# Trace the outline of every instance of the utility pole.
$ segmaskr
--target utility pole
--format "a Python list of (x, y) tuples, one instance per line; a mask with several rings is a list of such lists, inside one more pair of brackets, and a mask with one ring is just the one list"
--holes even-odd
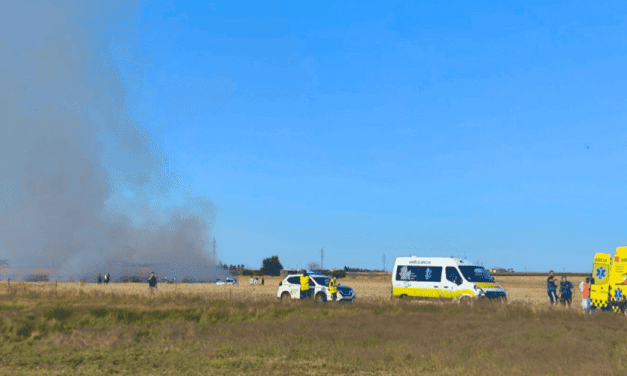
[(320, 252), (321, 256), (321, 262), (320, 266), (323, 271), (324, 269), (323, 265), (324, 255), (324, 248), (321, 248)]
[(384, 273), (386, 270), (386, 264), (385, 253), (382, 257), (383, 271)]

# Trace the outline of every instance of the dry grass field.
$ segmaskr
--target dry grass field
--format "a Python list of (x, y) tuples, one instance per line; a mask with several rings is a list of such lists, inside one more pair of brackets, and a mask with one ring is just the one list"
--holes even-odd
[(297, 301), (281, 302), (275, 297), (280, 278), (265, 277), (265, 285), (250, 285), (244, 277), (237, 286), (220, 286), (205, 284), (160, 284), (154, 294), (143, 284), (24, 283), (4, 281), (0, 283), (0, 374), (130, 374), (141, 375), (164, 374), (261, 374), (308, 375), (312, 374), (423, 375), (627, 375), (627, 323), (622, 315), (601, 313), (590, 316), (581, 313), (578, 290), (571, 309), (549, 307), (544, 277), (501, 277), (496, 279), (508, 292), (508, 304), (484, 302), (466, 306), (453, 303), (391, 300), (389, 276), (371, 275), (345, 278), (340, 282), (355, 288), (358, 300), (353, 304), (303, 302)]

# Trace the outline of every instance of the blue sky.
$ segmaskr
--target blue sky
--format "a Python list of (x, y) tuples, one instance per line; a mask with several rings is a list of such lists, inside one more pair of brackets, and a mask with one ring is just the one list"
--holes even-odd
[[(557, 270), (588, 271), (595, 251), (612, 253), (617, 246), (626, 245), (626, 121), (627, 12), (623, 3), (591, 5), (587, 2), (432, 2), (187, 2), (144, 3), (133, 25), (120, 30), (109, 46), (126, 88), (126, 101), (132, 118), (149, 129), (168, 156), (170, 165), (194, 194), (209, 196), (217, 209), (214, 229), (220, 261), (259, 267), (263, 258), (277, 254), (285, 267), (301, 267), (320, 259), (319, 248), (325, 248), (325, 267), (380, 268), (385, 254), (388, 270), (398, 255), (463, 256), (484, 264), (533, 271)], [(123, 195), (132, 202), (132, 191)]]

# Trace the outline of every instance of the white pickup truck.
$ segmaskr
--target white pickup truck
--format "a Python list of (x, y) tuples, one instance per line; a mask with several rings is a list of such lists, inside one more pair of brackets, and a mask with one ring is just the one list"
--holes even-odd
[[(300, 299), (300, 274), (293, 274), (285, 277), (279, 284), (279, 288), (277, 292), (277, 298), (284, 299)], [(325, 302), (333, 299), (329, 291), (329, 285), (330, 277), (322, 275), (309, 275), (309, 282), (310, 290), (313, 289), (313, 297), (320, 302)], [(337, 301), (348, 302), (353, 302), (356, 297), (355, 291), (350, 287), (343, 285), (337, 285)]]

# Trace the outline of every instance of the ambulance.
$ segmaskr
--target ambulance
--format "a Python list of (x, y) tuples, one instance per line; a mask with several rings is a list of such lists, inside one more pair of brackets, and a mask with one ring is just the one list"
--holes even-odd
[(400, 298), (416, 297), (421, 298), (449, 298), (464, 301), (481, 297), (506, 300), (506, 290), (497, 284), (487, 270), (483, 267), (471, 262), (450, 257), (426, 257), (410, 256), (408, 257), (397, 257), (392, 272), (392, 296)]
[(616, 312), (626, 312), (627, 303), (627, 246), (617, 248), (614, 256), (604, 253), (595, 253), (592, 274), (592, 282), (590, 291), (591, 307), (593, 309), (599, 308), (603, 310), (612, 310)]

